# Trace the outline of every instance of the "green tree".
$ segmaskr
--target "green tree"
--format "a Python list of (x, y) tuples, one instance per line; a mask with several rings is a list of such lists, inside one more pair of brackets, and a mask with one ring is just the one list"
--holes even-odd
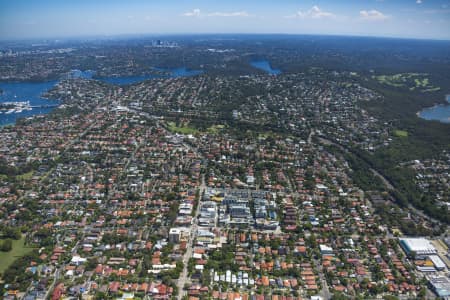
[(7, 239), (4, 241), (3, 242), (0, 247), (0, 251), (7, 252), (11, 251), (12, 249), (12, 241), (11, 239)]

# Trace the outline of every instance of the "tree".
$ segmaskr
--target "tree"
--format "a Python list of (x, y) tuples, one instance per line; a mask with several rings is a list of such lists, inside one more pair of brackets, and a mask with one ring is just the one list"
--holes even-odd
[(7, 252), (11, 251), (12, 249), (12, 240), (10, 239), (5, 239), (7, 240), (3, 241), (2, 245), (0, 247), (0, 251)]
[(21, 233), (19, 229), (20, 228), (5, 227), (0, 229), (3, 233), (3, 237), (5, 238), (9, 238), (13, 239), (18, 240), (21, 238)]
[(95, 294), (95, 298), (94, 299), (96, 300), (107, 299), (107, 295), (103, 292), (98, 292)]
[(426, 288), (422, 287), (424, 288), (421, 288), (420, 292), (418, 293), (418, 297), (421, 299), (425, 299), (426, 295)]

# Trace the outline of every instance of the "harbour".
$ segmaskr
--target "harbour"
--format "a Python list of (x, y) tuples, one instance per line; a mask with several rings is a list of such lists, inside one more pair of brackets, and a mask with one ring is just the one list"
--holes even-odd
[(0, 103), (0, 114), (5, 113), (3, 114), (20, 113), (24, 111), (29, 111), (36, 108), (51, 108), (59, 106), (56, 104), (32, 105), (31, 106), (30, 101), (19, 101), (15, 102), (6, 102)]
[[(47, 114), (60, 105), (58, 101), (46, 99), (41, 96), (55, 85), (59, 81), (49, 81), (45, 82), (0, 82), (0, 88), (3, 92), (0, 95), (0, 126), (15, 124), (17, 119), (30, 117), (34, 115), (43, 114)], [(194, 76), (204, 73), (200, 70), (192, 70), (182, 67), (183, 68), (163, 69), (156, 69), (167, 73), (159, 75), (127, 76), (96, 78), (94, 79), (107, 83), (117, 85), (128, 85), (154, 78), (172, 78)], [(77, 70), (72, 70), (66, 79), (73, 79), (77, 78), (92, 79), (95, 71), (89, 70), (85, 71)]]

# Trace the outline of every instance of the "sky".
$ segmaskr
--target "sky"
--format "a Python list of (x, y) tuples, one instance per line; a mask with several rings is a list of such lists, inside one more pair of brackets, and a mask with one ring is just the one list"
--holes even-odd
[(450, 0), (259, 0), (92, 0), (0, 0), (0, 40), (38, 38), (53, 38), (139, 34), (154, 34), (158, 35), (171, 34), (231, 33), (271, 33), (345, 35), (437, 39), (450, 40)]

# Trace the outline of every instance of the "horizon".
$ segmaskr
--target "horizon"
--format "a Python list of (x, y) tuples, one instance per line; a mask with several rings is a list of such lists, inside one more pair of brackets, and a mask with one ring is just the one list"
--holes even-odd
[(236, 34), (263, 35), (316, 35), (370, 37), (433, 40), (450, 40), (450, 2), (445, 0), (401, 0), (397, 1), (379, 0), (345, 0), (338, 3), (328, 0), (304, 1), (283, 0), (276, 3), (267, 0), (217, 1), (197, 0), (193, 1), (161, 0), (150, 1), (140, 0), (121, 1), (117, 0), (76, 1), (72, 0), (64, 1), (46, 0), (36, 3), (23, 0), (14, 1), (0, 0), (0, 40), (7, 41), (42, 39), (60, 39), (134, 36), (205, 35)]
[(48, 42), (66, 42), (112, 40), (116, 41), (123, 40), (143, 39), (172, 37), (173, 38), (180, 38), (202, 36), (210, 37), (219, 36), (229, 36), (233, 37), (248, 36), (275, 37), (283, 36), (298, 37), (312, 37), (347, 38), (370, 39), (402, 40), (411, 41), (450, 42), (450, 38), (407, 37), (397, 36), (362, 35), (338, 34), (290, 33), (207, 33), (200, 33), (169, 33), (165, 34), (153, 33), (143, 33), (139, 34), (135, 33), (123, 34), (99, 35), (84, 35), (62, 36), (36, 37), (22, 38), (0, 39), (0, 44), (3, 44), (13, 42)]

